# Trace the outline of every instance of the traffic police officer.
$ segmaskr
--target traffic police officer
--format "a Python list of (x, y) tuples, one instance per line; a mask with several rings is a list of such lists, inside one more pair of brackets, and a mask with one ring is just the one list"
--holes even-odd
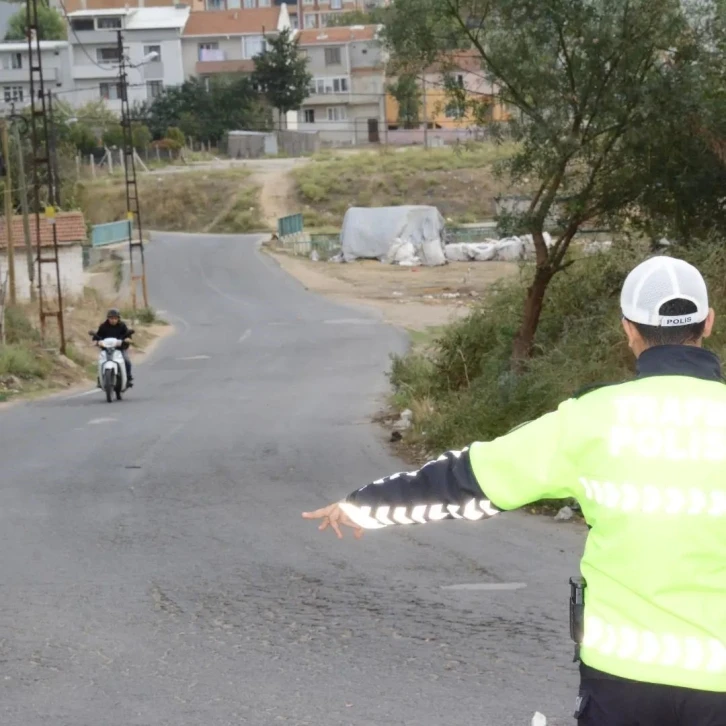
[(542, 499), (577, 498), (590, 529), (580, 567), (584, 582), (584, 626), (579, 650), (581, 682), (576, 715), (579, 726), (726, 726), (726, 392), (718, 357), (700, 347), (715, 323), (705, 283), (697, 269), (682, 260), (661, 256), (648, 259), (629, 273), (621, 293), (622, 324), (630, 347), (638, 360), (635, 380), (597, 388), (565, 401), (555, 410), (492, 441), (474, 443), (461, 451), (449, 451), (415, 472), (393, 474), (357, 490), (343, 500), (302, 516), (321, 520), (320, 530), (330, 527), (341, 537), (341, 525), (352, 527), (359, 538), (365, 529), (449, 519), (480, 520)]

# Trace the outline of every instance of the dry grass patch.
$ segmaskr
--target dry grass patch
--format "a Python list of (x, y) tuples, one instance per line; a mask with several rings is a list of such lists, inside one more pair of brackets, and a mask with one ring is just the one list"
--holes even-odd
[(494, 213), (494, 197), (506, 191), (506, 185), (494, 176), (494, 163), (514, 153), (514, 145), (486, 143), (427, 150), (420, 149), (392, 150), (343, 155), (322, 153), (315, 156), (312, 163), (293, 171), (298, 198), (308, 227), (339, 226), (348, 206), (381, 206), (407, 204), (424, 204), (436, 206), (446, 218), (459, 223), (473, 222), (492, 217)]
[[(185, 172), (158, 174), (151, 173), (138, 176), (142, 221), (145, 228), (162, 231), (245, 233), (264, 229), (259, 200), (259, 187), (250, 182), (250, 173), (242, 168), (232, 170)], [(115, 176), (78, 184), (77, 194), (88, 223), (93, 225), (124, 219), (126, 214), (126, 202), (123, 177)]]

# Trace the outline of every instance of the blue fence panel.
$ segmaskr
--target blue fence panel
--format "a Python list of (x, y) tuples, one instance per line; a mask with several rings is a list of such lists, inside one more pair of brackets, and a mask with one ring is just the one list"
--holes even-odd
[(297, 234), (303, 232), (303, 218), (302, 214), (295, 214), (284, 217), (278, 219), (278, 236), (281, 237), (293, 234)]
[(92, 226), (91, 238), (92, 246), (97, 247), (127, 241), (130, 235), (130, 221), (125, 220)]

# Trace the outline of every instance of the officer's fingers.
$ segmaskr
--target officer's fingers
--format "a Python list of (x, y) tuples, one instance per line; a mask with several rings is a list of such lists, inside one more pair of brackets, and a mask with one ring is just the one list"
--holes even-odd
[(364, 528), (356, 527), (354, 533), (355, 538), (357, 539), (361, 539), (363, 535), (365, 530), (363, 529)]
[(339, 539), (344, 538), (339, 525), (340, 518), (334, 516), (330, 518), (330, 524)]
[(329, 516), (329, 515), (332, 510), (336, 505), (334, 504), (309, 512), (303, 512), (301, 517), (308, 519), (318, 519)]

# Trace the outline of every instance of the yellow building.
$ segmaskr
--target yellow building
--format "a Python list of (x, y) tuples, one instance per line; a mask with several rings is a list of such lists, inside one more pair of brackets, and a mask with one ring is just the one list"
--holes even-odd
[[(426, 114), (429, 128), (448, 129), (458, 129), (476, 125), (477, 121), (472, 111), (472, 102), (479, 104), (484, 101), (490, 103), (491, 109), (486, 121), (503, 121), (510, 117), (505, 108), (498, 100), (494, 89), (480, 69), (480, 61), (476, 54), (469, 52), (462, 52), (444, 65), (438, 64), (427, 69), (425, 73), (418, 77), (417, 82), (422, 98), (422, 102), (419, 115), (423, 126), (424, 110), (424, 93)], [(465, 109), (458, 109), (447, 93), (445, 80), (447, 75), (456, 83), (465, 90)], [(386, 121), (389, 128), (399, 127), (398, 101), (387, 91), (386, 98)]]

